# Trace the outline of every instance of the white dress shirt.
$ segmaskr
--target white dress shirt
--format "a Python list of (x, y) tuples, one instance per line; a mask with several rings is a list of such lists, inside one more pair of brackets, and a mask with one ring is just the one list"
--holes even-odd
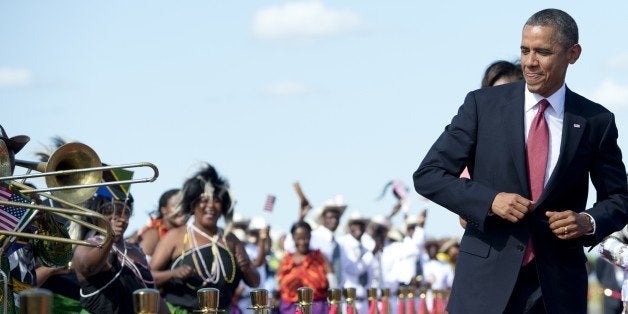
[[(364, 275), (368, 276), (369, 268), (373, 262), (374, 258), (372, 251), (367, 249), (362, 243), (350, 234), (346, 234), (337, 239), (341, 249), (341, 262), (343, 274), (343, 288), (347, 288), (352, 287), (356, 289), (356, 297), (361, 300), (354, 302), (359, 313), (365, 312), (367, 308), (366, 295), (366, 288), (360, 281), (360, 277)], [(368, 285), (368, 281), (364, 284)]]

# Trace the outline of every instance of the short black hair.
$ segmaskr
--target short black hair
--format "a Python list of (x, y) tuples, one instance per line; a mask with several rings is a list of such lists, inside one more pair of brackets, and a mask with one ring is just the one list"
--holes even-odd
[(167, 206), (168, 200), (173, 196), (180, 192), (180, 189), (175, 188), (166, 191), (163, 193), (161, 195), (158, 202), (158, 207), (152, 214), (152, 215), (155, 219), (159, 219), (163, 218), (163, 214), (161, 212), (161, 208)]
[(311, 233), (312, 232), (312, 228), (309, 223), (301, 220), (299, 221), (298, 221), (292, 225), (290, 231), (293, 236), (295, 232), (298, 228), (303, 228), (307, 230)]
[(483, 88), (492, 86), (501, 78), (509, 77), (518, 78), (519, 80), (523, 79), (523, 75), (521, 67), (518, 61), (513, 63), (508, 61), (503, 60), (499, 60), (494, 62), (486, 68), (481, 84), (482, 89)]
[(577, 44), (579, 40), (578, 27), (574, 19), (570, 15), (563, 11), (558, 9), (550, 9), (552, 8), (542, 10), (532, 15), (524, 25), (537, 26), (549, 26), (553, 27), (557, 30), (558, 38), (556, 38), (560, 44), (567, 48)]

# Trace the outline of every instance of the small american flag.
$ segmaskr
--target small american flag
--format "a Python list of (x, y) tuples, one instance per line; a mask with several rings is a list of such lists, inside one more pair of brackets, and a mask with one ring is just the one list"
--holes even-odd
[[(7, 205), (0, 205), (0, 229), (2, 230), (15, 231), (22, 221), (26, 215), (29, 210), (25, 208)], [(0, 200), (4, 201), (19, 202), (29, 204), (27, 203), (31, 203), (26, 199), (18, 194), (12, 191), (4, 186), (0, 186)]]
[(272, 212), (276, 198), (274, 195), (269, 194), (267, 197), (263, 208), (265, 211)]

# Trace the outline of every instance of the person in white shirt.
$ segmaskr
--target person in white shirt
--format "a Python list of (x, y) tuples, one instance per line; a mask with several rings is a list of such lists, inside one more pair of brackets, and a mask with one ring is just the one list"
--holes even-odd
[(358, 212), (352, 212), (348, 218), (347, 223), (348, 233), (342, 236), (338, 239), (341, 249), (341, 259), (343, 283), (343, 288), (356, 288), (356, 300), (355, 304), (359, 314), (367, 310), (366, 289), (369, 283), (368, 272), (373, 260), (373, 252), (363, 245), (362, 238), (365, 233), (368, 219), (364, 217)]
[(423, 268), (424, 283), (428, 290), (426, 297), (426, 302), (428, 310), (432, 311), (434, 291), (449, 291), (451, 288), (453, 283), (454, 273), (452, 266), (448, 263), (437, 259), (437, 255), (439, 251), (440, 245), (437, 241), (431, 240), (433, 241), (426, 241), (425, 248), (429, 259), (424, 263)]

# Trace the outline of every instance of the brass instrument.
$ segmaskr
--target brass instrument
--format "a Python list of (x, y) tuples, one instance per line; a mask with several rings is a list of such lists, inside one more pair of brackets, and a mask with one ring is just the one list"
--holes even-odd
[[(47, 162), (34, 162), (19, 160), (15, 161), (16, 165), (41, 172), (39, 173), (0, 177), (0, 181), (15, 180), (42, 177), (46, 177), (46, 184), (49, 188), (37, 189), (27, 188), (19, 191), (26, 194), (44, 192), (52, 192), (52, 194), (75, 204), (80, 203), (88, 199), (93, 195), (97, 188), (101, 186), (120, 185), (155, 181), (159, 174), (157, 167), (153, 163), (144, 162), (110, 166), (102, 166), (99, 157), (89, 146), (81, 143), (67, 143), (54, 151)], [(153, 176), (149, 178), (102, 182), (102, 171), (116, 169), (136, 168), (139, 167), (150, 167), (153, 171)], [(65, 190), (77, 190), (81, 192), (69, 192)]]
[(160, 301), (160, 295), (158, 290), (149, 288), (144, 288), (133, 291), (133, 299), (134, 313), (139, 314), (155, 314), (159, 313)]
[[(68, 243), (64, 243), (53, 241), (34, 239), (32, 242), (32, 246), (36, 256), (38, 257), (42, 265), (46, 267), (66, 267), (71, 261), (73, 254), (72, 245)], [(60, 223), (55, 220), (52, 213), (43, 211), (39, 218), (34, 221), (34, 225), (38, 231), (37, 232), (38, 235), (53, 236), (69, 239), (70, 237), (68, 230)]]
[[(7, 201), (0, 201), (0, 205), (21, 207), (52, 212), (60, 216), (86, 227), (94, 230), (105, 236), (105, 241), (100, 244), (96, 244), (81, 240), (77, 240), (60, 237), (55, 237), (37, 234), (0, 230), (0, 235), (12, 236), (25, 238), (36, 239), (88, 246), (96, 247), (102, 247), (112, 239), (113, 232), (108, 219), (103, 215), (88, 209), (69, 202), (63, 199), (43, 193), (37, 194), (75, 209), (58, 208), (49, 206)], [(89, 217), (102, 221), (101, 225), (105, 226), (105, 228), (100, 227), (70, 215), (77, 215)], [(19, 189), (28, 190), (30, 186), (14, 181), (10, 185)]]
[(255, 289), (250, 292), (251, 305), (252, 305), (250, 309), (252, 309), (253, 313), (260, 314), (270, 314), (270, 310), (271, 308), (268, 304), (268, 290), (264, 289)]
[[(34, 194), (44, 197), (61, 204), (67, 208), (58, 208), (44, 205), (28, 204), (6, 201), (0, 201), (0, 205), (7, 205), (51, 212), (90, 229), (97, 231), (105, 236), (105, 241), (101, 244), (93, 244), (86, 241), (70, 239), (63, 236), (57, 237), (19, 232), (0, 230), (0, 235), (12, 236), (72, 244), (101, 247), (112, 239), (112, 231), (109, 221), (105, 216), (76, 204), (83, 202), (93, 196), (98, 187), (102, 186), (119, 185), (154, 181), (158, 175), (158, 170), (155, 165), (145, 162), (112, 166), (102, 166), (99, 158), (89, 146), (81, 143), (68, 143), (55, 150), (47, 162), (33, 162), (17, 160), (15, 164), (30, 169), (28, 173), (23, 175), (7, 176), (0, 177), (0, 181), (10, 181), (8, 184), (24, 194)], [(129, 168), (148, 167), (153, 170), (153, 176), (149, 178), (102, 182), (102, 171), (116, 169)], [(47, 188), (39, 189), (34, 189), (16, 180), (45, 176)], [(100, 221), (99, 226), (71, 216), (74, 215), (90, 217)], [(30, 173), (30, 170), (35, 170), (42, 173)]]
[(53, 297), (52, 292), (46, 289), (36, 288), (38, 289), (31, 289), (23, 291), (19, 293), (20, 305), (20, 314), (28, 314), (32, 313), (45, 314), (52, 313)]
[(302, 287), (297, 289), (297, 293), (298, 299), (297, 308), (301, 310), (301, 313), (306, 314), (312, 314), (313, 296), (313, 291), (311, 288), (307, 287)]

